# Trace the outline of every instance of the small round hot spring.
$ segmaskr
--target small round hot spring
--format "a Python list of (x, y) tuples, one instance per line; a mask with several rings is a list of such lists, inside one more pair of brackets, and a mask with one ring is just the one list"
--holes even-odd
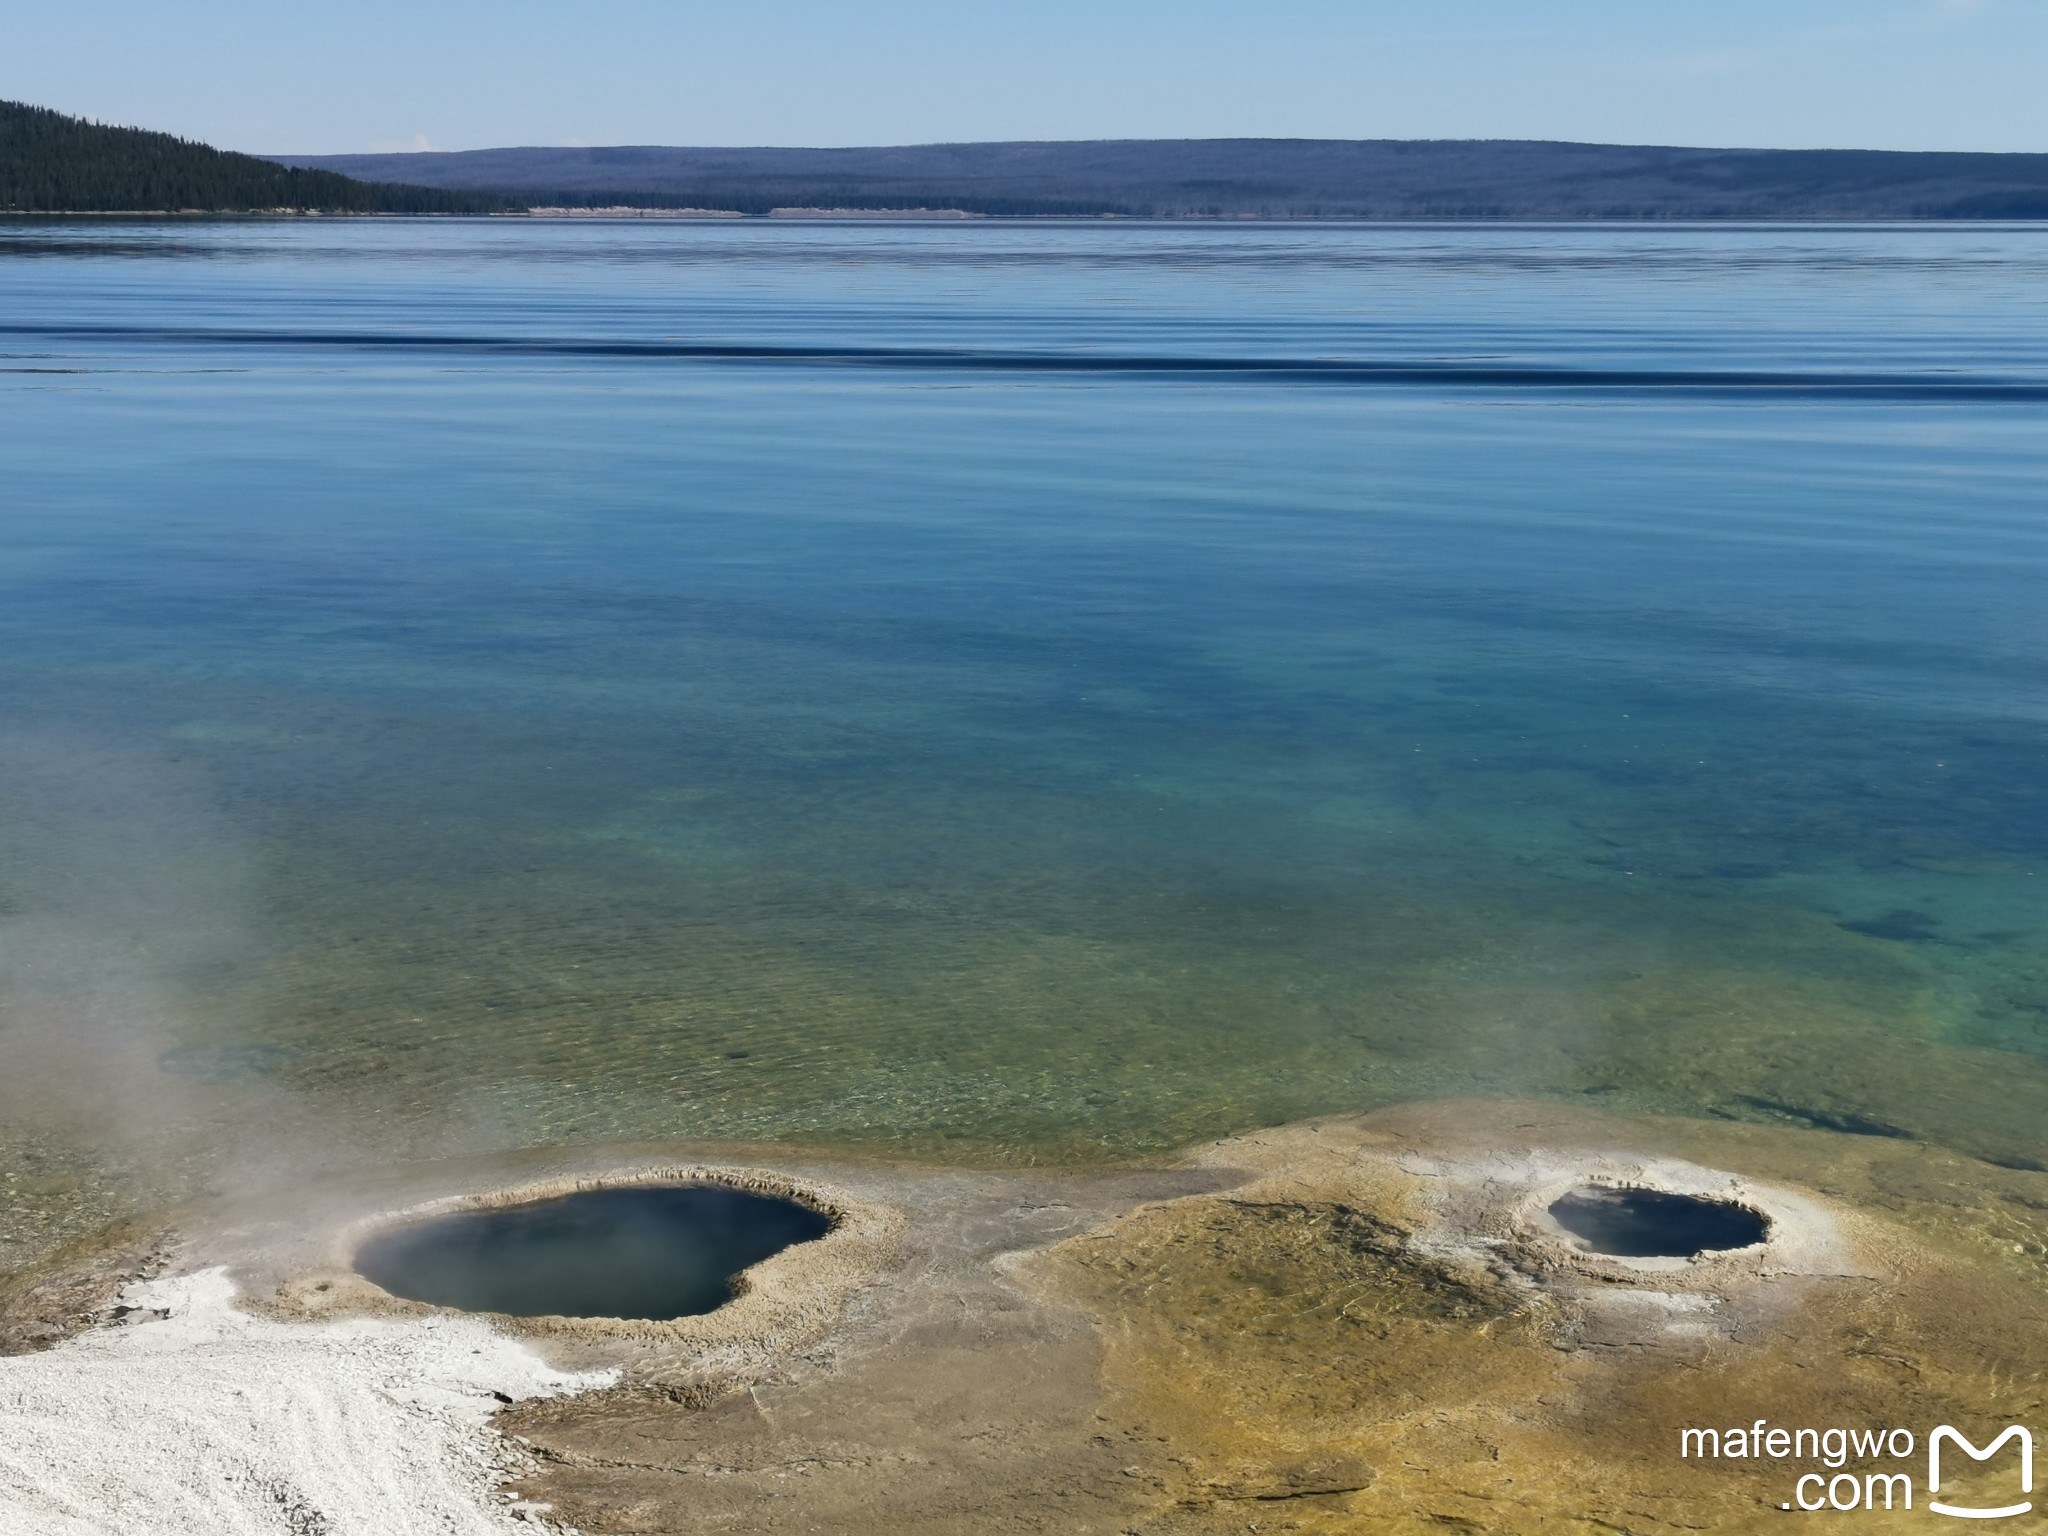
[(524, 1316), (564, 1316), (664, 1320), (709, 1313), (733, 1297), (733, 1279), (743, 1270), (785, 1248), (826, 1235), (832, 1218), (793, 1200), (718, 1185), (646, 1186), (591, 1189), (526, 1204), (470, 1209), (389, 1229), (370, 1238), (356, 1254), (356, 1271), (395, 1296), (452, 1308)]
[(1737, 1204), (1648, 1189), (1588, 1186), (1561, 1197), (1547, 1209), (1554, 1220), (1591, 1252), (1618, 1257), (1693, 1257), (1702, 1253), (1748, 1247), (1763, 1240), (1770, 1224), (1761, 1214)]

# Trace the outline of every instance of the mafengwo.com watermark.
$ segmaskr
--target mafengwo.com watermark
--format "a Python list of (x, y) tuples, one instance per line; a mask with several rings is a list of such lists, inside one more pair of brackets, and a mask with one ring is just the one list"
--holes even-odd
[(1685, 1460), (1777, 1465), (1785, 1474), (1782, 1510), (1848, 1512), (1922, 1509), (1935, 1514), (1977, 1521), (2024, 1516), (2033, 1510), (2035, 1436), (2027, 1426), (2010, 1424), (1975, 1441), (1950, 1425), (1939, 1425), (1921, 1436), (1908, 1429), (1787, 1428), (1759, 1418), (1751, 1424), (1724, 1429), (1692, 1428), (1680, 1430), (1680, 1454)]

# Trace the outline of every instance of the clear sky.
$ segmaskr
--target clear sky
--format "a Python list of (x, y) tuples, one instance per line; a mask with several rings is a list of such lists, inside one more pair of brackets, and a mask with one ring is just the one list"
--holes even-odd
[(1268, 136), (1359, 137), (1518, 137), (1709, 145), (2048, 150), (2048, 0), (574, 0), (0, 0), (0, 96), (168, 130), (238, 149), (281, 152), (615, 143), (839, 145), (1012, 138)]

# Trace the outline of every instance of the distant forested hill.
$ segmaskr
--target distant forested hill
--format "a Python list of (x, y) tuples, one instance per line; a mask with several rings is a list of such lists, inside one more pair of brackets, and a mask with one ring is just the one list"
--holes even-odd
[(2048, 155), (1837, 150), (1730, 150), (1521, 141), (1215, 139), (983, 143), (840, 149), (724, 148), (514, 148), (464, 152), (281, 158), (287, 163), (455, 189), (492, 189), (538, 204), (689, 206), (763, 214), (776, 208), (952, 208), (991, 214), (1115, 213), (1159, 217), (1623, 219), (1885, 219), (2048, 218)]
[(162, 133), (104, 126), (31, 105), (0, 101), (0, 211), (43, 212), (204, 211), (239, 212), (287, 209), (330, 212), (465, 213), (497, 211), (514, 206), (502, 195), (361, 181), (328, 170), (287, 168), (273, 161), (220, 150)]

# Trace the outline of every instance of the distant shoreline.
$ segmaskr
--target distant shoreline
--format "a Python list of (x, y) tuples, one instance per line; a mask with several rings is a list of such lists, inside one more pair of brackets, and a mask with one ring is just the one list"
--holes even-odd
[(2048, 219), (2048, 154), (1708, 148), (1525, 140), (1411, 140), (1205, 139), (1022, 141), (831, 148), (625, 145), (273, 157), (284, 166), (551, 208), (698, 209), (770, 217), (1114, 217), (1201, 221), (1771, 221)]
[(1167, 223), (1643, 223), (2026, 222), (2048, 220), (2048, 154), (1726, 149), (1523, 140), (1345, 140), (1267, 139), (1013, 141), (830, 149), (660, 146), (534, 147), (346, 155), (248, 155), (140, 129), (111, 127), (24, 103), (0, 101), (0, 208), (23, 216), (182, 217), (498, 216), (558, 218), (861, 220), (1140, 220)]
[(1604, 228), (1892, 227), (1961, 228), (1996, 226), (2048, 227), (2048, 215), (1999, 217), (1836, 215), (1681, 215), (1659, 216), (1573, 215), (1373, 215), (1021, 213), (997, 214), (945, 209), (776, 208), (763, 213), (697, 208), (682, 209), (618, 205), (605, 207), (541, 206), (484, 213), (303, 210), (107, 209), (52, 210), (0, 209), (0, 224), (18, 221), (118, 220), (263, 221), (579, 221), (976, 223), (1000, 226), (1017, 225), (1245, 226), (1266, 225), (1339, 227)]

